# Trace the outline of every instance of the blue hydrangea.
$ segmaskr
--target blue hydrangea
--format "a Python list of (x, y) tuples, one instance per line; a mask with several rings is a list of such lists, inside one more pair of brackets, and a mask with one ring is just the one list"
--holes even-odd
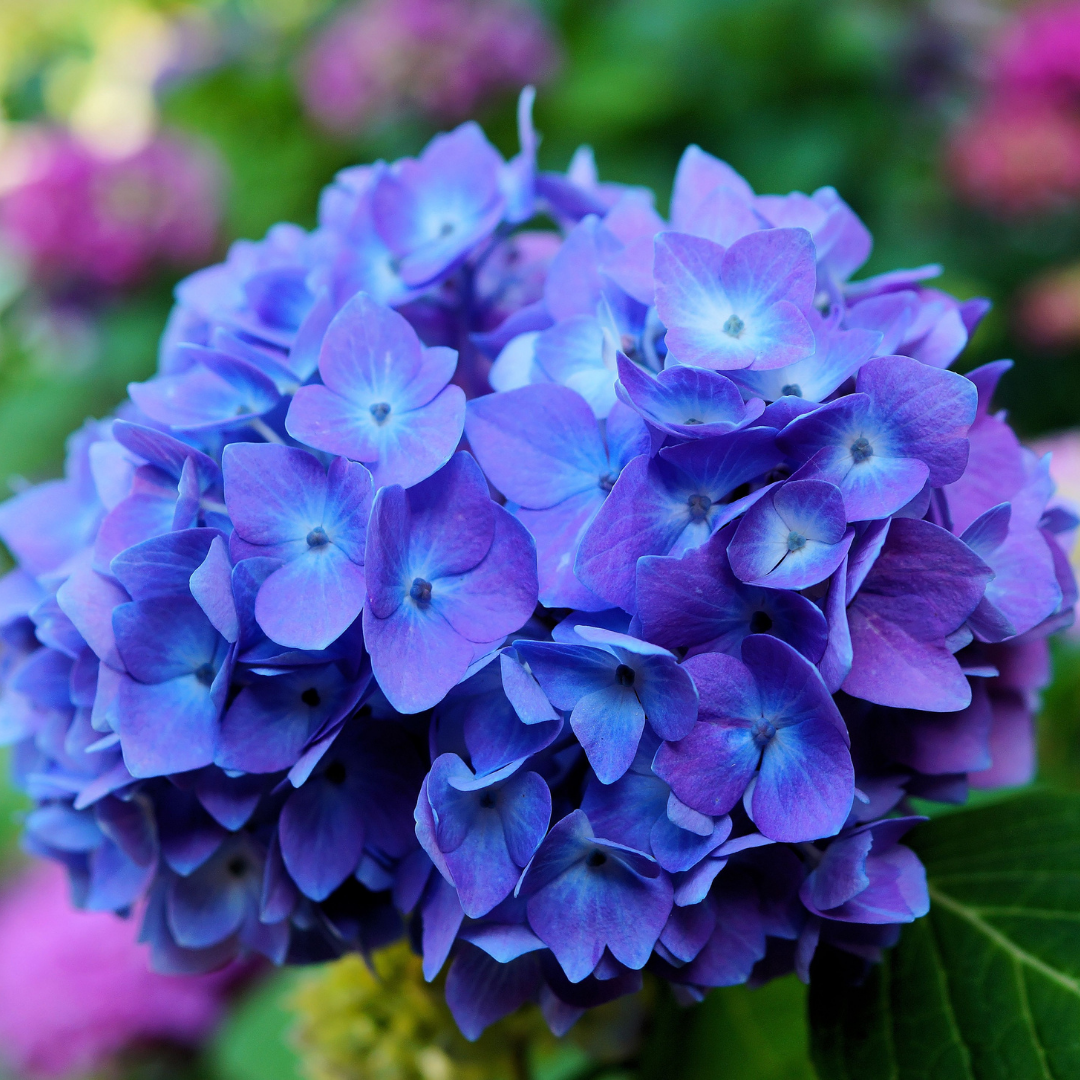
[(71, 436), (65, 474), (0, 504), (0, 534), (17, 564), (0, 582), (0, 738), (14, 746), (15, 777), (36, 803), (26, 820), (25, 847), (66, 865), (79, 903), (94, 910), (139, 911), (155, 965), (164, 971), (205, 971), (251, 950), (280, 963), (312, 962), (410, 937), (469, 1037), (528, 1000), (562, 1033), (589, 1007), (637, 990), (646, 964), (690, 1001), (716, 986), (808, 969), (820, 941), (871, 961), (929, 906), (923, 869), (904, 841), (911, 797), (962, 802), (969, 787), (1022, 783), (1031, 776), (1031, 710), (1044, 673), (1048, 634), (1071, 621), (1077, 590), (1056, 535), (1076, 523), (1049, 505), (1049, 472), (989, 406), (1005, 362), (961, 376), (949, 370), (986, 308), (927, 287), (936, 267), (851, 280), (870, 254), (870, 234), (833, 189), (762, 197), (726, 164), (691, 146), (679, 164), (667, 221), (644, 189), (601, 183), (587, 149), (561, 174), (537, 171), (528, 92), (520, 109), (522, 153), (507, 163), (472, 123), (437, 138), (415, 159), (346, 170), (327, 188), (313, 232), (282, 224), (179, 285), (154, 378), (131, 386), (129, 404)]

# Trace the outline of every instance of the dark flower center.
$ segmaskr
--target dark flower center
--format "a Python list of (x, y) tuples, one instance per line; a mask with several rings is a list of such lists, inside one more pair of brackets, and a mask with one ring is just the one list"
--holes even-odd
[(616, 481), (617, 477), (609, 473), (605, 473), (598, 479), (598, 486), (606, 493), (611, 491)]
[(787, 548), (789, 552), (795, 552), (803, 548), (807, 542), (807, 538), (793, 530), (789, 532), (787, 540)]
[(495, 798), (492, 792), (487, 791), (481, 796), (480, 803), (481, 808), (488, 809), (494, 808), (496, 804)]
[(588, 856), (586, 860), (587, 865), (592, 868), (603, 866), (607, 860), (606, 854), (600, 850), (594, 849)]
[(417, 577), (413, 582), (410, 591), (410, 596), (417, 605), (422, 606), (426, 606), (431, 603), (432, 587), (431, 583), (421, 578)]
[(635, 677), (635, 673), (633, 669), (627, 665), (623, 664), (619, 664), (615, 671), (615, 677), (617, 682), (620, 686), (629, 687), (634, 686)]
[(684, 425), (690, 426), (693, 425), (702, 425), (704, 421), (694, 418), (689, 418), (684, 421)]
[(745, 328), (745, 324), (739, 316), (732, 314), (724, 323), (722, 329), (725, 334), (734, 338), (738, 338)]
[(330, 762), (325, 772), (325, 779), (330, 783), (337, 786), (343, 784), (346, 778), (346, 770), (344, 764), (338, 760)]
[(874, 452), (873, 448), (869, 441), (864, 437), (860, 437), (851, 444), (850, 451), (855, 463), (861, 463), (873, 456)]
[(773, 724), (766, 719), (762, 718), (755, 721), (752, 726), (751, 731), (752, 736), (756, 744), (760, 747), (766, 746), (776, 734), (776, 730)]
[(310, 531), (306, 538), (309, 548), (317, 548), (322, 547), (330, 543), (329, 538), (322, 526), (318, 526)]
[(317, 707), (321, 702), (321, 698), (316, 688), (312, 687), (303, 691), (300, 696), (303, 703), (311, 707)]
[(792, 396), (801, 398), (803, 396), (800, 384), (787, 384), (782, 387), (781, 392), (783, 396)]
[(446, 237), (453, 233), (455, 229), (454, 223), (447, 221), (442, 224), (440, 231), (440, 237)]
[(698, 520), (704, 519), (707, 515), (712, 505), (712, 501), (709, 496), (702, 494), (694, 494), (688, 500), (688, 504), (691, 518)]
[(249, 872), (249, 864), (246, 858), (241, 855), (236, 855), (231, 858), (227, 864), (227, 871), (229, 875), (235, 878), (243, 878)]
[(205, 686), (209, 687), (213, 684), (216, 673), (212, 663), (205, 663), (194, 672), (196, 679)]
[(766, 612), (758, 610), (752, 614), (749, 625), (751, 633), (764, 633), (772, 628), (773, 622), (770, 616)]
[(385, 402), (380, 402), (370, 405), (370, 412), (377, 423), (382, 424), (391, 412), (391, 405)]

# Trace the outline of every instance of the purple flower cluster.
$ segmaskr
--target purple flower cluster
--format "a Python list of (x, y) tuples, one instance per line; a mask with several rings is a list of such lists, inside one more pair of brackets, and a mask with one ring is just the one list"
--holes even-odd
[(0, 507), (0, 533), (19, 565), (0, 584), (5, 666), (0, 731), (14, 745), (18, 778), (38, 804), (27, 820), (26, 845), (65, 864), (86, 908), (119, 911), (143, 903), (142, 934), (162, 970), (209, 970), (247, 949), (294, 963), (376, 948), (408, 932), (431, 979), (447, 964), (446, 997), (467, 1036), (531, 999), (561, 1033), (587, 1008), (637, 989), (646, 966), (694, 1000), (713, 987), (808, 970), (819, 940), (871, 960), (929, 906), (923, 867), (904, 843), (913, 797), (962, 802), (968, 789), (1030, 779), (1033, 699), (1046, 674), (1046, 635), (1070, 621), (1077, 588), (1056, 537), (1076, 524), (1050, 501), (1049, 463), (1023, 448), (990, 400), (1005, 362), (962, 376), (948, 371), (987, 306), (928, 288), (934, 266), (850, 281), (871, 250), (869, 233), (834, 190), (759, 197), (729, 166), (692, 146), (681, 159), (667, 222), (644, 190), (600, 183), (586, 149), (563, 175), (537, 171), (527, 93), (521, 110), (521, 154), (506, 162), (472, 123), (437, 138), (416, 158), (346, 170), (325, 192), (314, 232), (283, 225), (181, 283), (154, 379), (133, 386), (118, 414), (71, 437), (66, 477), (23, 492)]

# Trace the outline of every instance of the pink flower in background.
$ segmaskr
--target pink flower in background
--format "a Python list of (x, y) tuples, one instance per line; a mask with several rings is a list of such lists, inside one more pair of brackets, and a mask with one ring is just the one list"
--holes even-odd
[(1033, 99), (1010, 101), (1003, 99), (990, 104), (970, 118), (954, 134), (949, 151), (949, 170), (959, 193), (971, 202), (1009, 213), (1022, 213), (1051, 207), (1074, 197), (1080, 189), (1080, 120), (1048, 103)]
[(1054, 99), (1075, 106), (1080, 98), (1080, 2), (1037, 3), (1022, 9), (1008, 22), (991, 51), (989, 78), (997, 93), (1030, 95)]
[(316, 120), (332, 131), (350, 133), (373, 121), (412, 109), (438, 121), (455, 121), (469, 115), (485, 96), (544, 80), (553, 70), (557, 55), (555, 44), (539, 14), (522, 2), (511, 0), (367, 0), (340, 13), (315, 40), (302, 64), (302, 93), (308, 110)]
[(1046, 349), (1062, 349), (1080, 344), (1080, 263), (1061, 268), (1057, 268), (1040, 275), (1024, 288), (1017, 307), (1017, 327), (1024, 337), (1034, 346)]
[(1022, 214), (1051, 209), (1080, 197), (1080, 0), (1027, 5), (1008, 18), (984, 55), (984, 101), (954, 132), (948, 150), (949, 172), (960, 195), (969, 201), (1005, 214)]
[(0, 1061), (21, 1076), (46, 1078), (76, 1076), (98, 1068), (114, 1054), (135, 1043), (154, 1039), (193, 1045), (205, 1039), (222, 1016), (226, 992), (238, 976), (234, 968), (210, 976), (163, 976), (148, 971), (148, 950), (135, 942), (139, 919), (122, 920), (110, 913), (77, 912), (70, 903), (65, 872), (55, 863), (36, 865), (0, 895)]
[(90, 283), (111, 288), (132, 284), (157, 263), (190, 264), (204, 260), (212, 253), (219, 222), (220, 173), (216, 162), (205, 151), (174, 135), (160, 135), (134, 155), (120, 159), (100, 158), (65, 131), (37, 127), (21, 134), (0, 155), (4, 183), (0, 197), (0, 237), (25, 258), (35, 279), (50, 284)]

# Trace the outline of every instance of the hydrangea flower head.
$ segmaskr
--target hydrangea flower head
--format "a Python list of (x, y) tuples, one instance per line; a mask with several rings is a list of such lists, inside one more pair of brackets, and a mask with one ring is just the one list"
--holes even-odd
[(589, 1008), (637, 991), (646, 965), (694, 1001), (714, 987), (808, 969), (819, 941), (871, 959), (930, 903), (921, 864), (903, 840), (907, 796), (961, 802), (970, 786), (1025, 782), (1033, 767), (1031, 711), (1047, 670), (1047, 635), (1071, 621), (1078, 590), (1062, 546), (1077, 522), (1054, 498), (1048, 463), (1023, 447), (990, 402), (1006, 363), (960, 375), (948, 370), (987, 307), (928, 287), (934, 266), (851, 281), (870, 252), (869, 234), (834, 190), (760, 196), (727, 165), (692, 146), (679, 166), (668, 223), (645, 190), (601, 183), (588, 150), (563, 175), (537, 171), (528, 93), (519, 112), (522, 151), (508, 162), (468, 123), (406, 161), (345, 170), (325, 194), (313, 233), (282, 225), (182, 283), (163, 339), (159, 375), (133, 387), (121, 418), (88, 426), (70, 441), (65, 475), (0, 506), (0, 534), (19, 563), (0, 583), (3, 678), (0, 736), (16, 745), (17, 777), (36, 803), (26, 822), (26, 847), (64, 864), (83, 907), (141, 912), (141, 932), (160, 971), (207, 971), (249, 951), (296, 964), (412, 941), (428, 981), (447, 968), (446, 1002), (467, 1038), (529, 1001), (560, 1036)]

